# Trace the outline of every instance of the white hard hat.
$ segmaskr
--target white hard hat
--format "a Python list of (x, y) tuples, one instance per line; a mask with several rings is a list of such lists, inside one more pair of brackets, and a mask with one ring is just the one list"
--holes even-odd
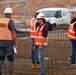
[(45, 15), (43, 13), (39, 13), (37, 16), (37, 19), (42, 18), (46, 19), (45, 18)]
[(4, 10), (4, 14), (9, 13), (13, 13), (12, 9), (9, 7), (8, 7)]

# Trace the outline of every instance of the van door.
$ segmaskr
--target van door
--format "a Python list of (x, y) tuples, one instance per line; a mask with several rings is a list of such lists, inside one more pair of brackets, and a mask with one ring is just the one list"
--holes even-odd
[(69, 19), (70, 18), (69, 15), (69, 11), (66, 11), (66, 10), (62, 12), (63, 24), (68, 24), (70, 22)]

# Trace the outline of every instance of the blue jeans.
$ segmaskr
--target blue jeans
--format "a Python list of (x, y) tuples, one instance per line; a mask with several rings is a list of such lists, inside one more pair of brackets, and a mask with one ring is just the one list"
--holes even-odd
[(42, 47), (42, 50), (39, 50), (37, 47), (38, 51), (38, 54), (39, 60), (41, 67), (40, 66), (41, 75), (46, 75), (46, 68), (45, 63), (44, 56), (46, 49), (46, 47)]
[(76, 40), (70, 40), (72, 45), (72, 49), (71, 60), (71, 64), (76, 64)]
[(32, 46), (31, 55), (31, 59), (33, 64), (36, 63), (40, 64), (39, 63), (38, 56), (38, 50), (36, 49), (37, 50), (33, 50), (34, 44), (34, 40), (32, 40)]

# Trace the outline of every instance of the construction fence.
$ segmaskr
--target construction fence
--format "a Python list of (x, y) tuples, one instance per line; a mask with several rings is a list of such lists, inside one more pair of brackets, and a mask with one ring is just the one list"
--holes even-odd
[[(49, 41), (45, 55), (46, 68), (47, 74), (45, 75), (75, 75), (76, 73), (76, 66), (71, 66), (70, 62), (72, 61), (68, 61), (68, 59), (70, 56), (72, 48), (71, 49), (71, 44), (68, 38), (67, 37), (67, 30), (56, 30), (54, 31), (50, 31), (48, 37), (49, 35)], [(17, 53), (15, 53), (15, 58), (14, 65), (15, 63), (14, 70), (14, 74), (12, 75), (40, 75), (40, 69), (32, 69), (31, 66), (32, 65), (30, 57), (31, 51), (31, 41), (29, 36), (30, 35), (26, 36), (27, 34), (26, 32), (24, 37), (20, 37), (19, 35), (18, 40), (18, 44)]]

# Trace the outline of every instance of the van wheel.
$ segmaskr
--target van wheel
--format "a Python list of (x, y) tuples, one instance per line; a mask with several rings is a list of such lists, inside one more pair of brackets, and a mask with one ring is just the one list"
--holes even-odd
[(56, 30), (56, 26), (54, 25), (52, 25), (52, 30)]

